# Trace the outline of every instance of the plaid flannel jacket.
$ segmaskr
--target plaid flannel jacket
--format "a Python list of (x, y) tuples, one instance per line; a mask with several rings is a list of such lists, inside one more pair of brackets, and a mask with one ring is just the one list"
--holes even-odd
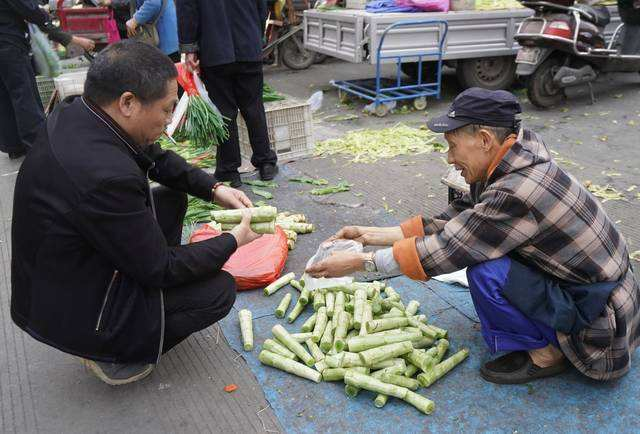
[(512, 253), (517, 254), (520, 259), (559, 279), (570, 283), (581, 284), (610, 281), (621, 281), (613, 291), (601, 316), (577, 335), (558, 334), (562, 351), (577, 369), (591, 378), (604, 380), (623, 376), (629, 369), (631, 357), (640, 340), (640, 289), (631, 269), (626, 242), (597, 200), (574, 178), (555, 163), (541, 138), (529, 130), (521, 130), (517, 140), (504, 155), (486, 182), (472, 185), (470, 193), (451, 203), (445, 213), (429, 218), (415, 217), (402, 224), (405, 239), (394, 244), (394, 256), (405, 274), (415, 279), (426, 279), (430, 276), (451, 272)]

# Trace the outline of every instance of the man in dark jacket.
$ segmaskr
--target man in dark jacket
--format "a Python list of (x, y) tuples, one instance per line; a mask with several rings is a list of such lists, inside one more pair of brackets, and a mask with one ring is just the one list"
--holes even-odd
[(253, 152), (251, 163), (259, 169), (261, 180), (272, 180), (277, 172), (277, 156), (270, 146), (262, 97), (263, 78), (262, 65), (262, 38), (267, 13), (265, 0), (219, 0), (214, 2), (194, 0), (177, 0), (178, 29), (181, 52), (187, 53), (187, 65), (194, 70), (201, 69), (203, 81), (211, 98), (223, 115), (229, 118), (229, 138), (217, 148), (217, 164), (216, 175), (219, 179), (231, 181), (232, 186), (240, 186), (239, 168), (241, 161), (236, 118), (239, 109), (246, 123)]
[(44, 123), (44, 112), (38, 91), (30, 56), (30, 43), (27, 22), (35, 24), (48, 35), (51, 40), (67, 45), (72, 42), (88, 50), (93, 50), (94, 42), (88, 39), (70, 35), (61, 31), (52, 24), (47, 13), (40, 8), (36, 0), (0, 0), (0, 151), (7, 153), (11, 159), (22, 157), (35, 139), (36, 130)]
[(621, 54), (626, 55), (636, 55), (640, 53), (640, 0), (617, 0), (618, 8), (621, 20), (624, 24), (621, 39)]
[[(160, 356), (192, 333), (208, 326), (227, 315), (235, 300), (235, 279), (220, 269), (236, 248), (258, 237), (249, 228), (249, 215), (231, 232), (199, 243), (180, 245), (182, 222), (186, 209), (186, 193), (233, 209), (252, 205), (242, 192), (222, 185), (213, 177), (189, 164), (179, 156), (152, 143), (161, 135), (170, 120), (177, 97), (176, 70), (172, 62), (156, 48), (129, 39), (110, 46), (97, 56), (88, 72), (83, 96), (61, 103), (50, 116), (23, 164), (16, 182), (12, 235), (12, 317), (16, 324), (38, 340), (64, 351), (86, 359), (85, 364), (105, 382), (114, 385), (135, 381), (148, 374)], [(162, 186), (151, 192), (148, 177)]]

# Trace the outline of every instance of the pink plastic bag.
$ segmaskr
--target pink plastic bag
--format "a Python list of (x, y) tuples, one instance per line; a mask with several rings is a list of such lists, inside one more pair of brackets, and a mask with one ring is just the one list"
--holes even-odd
[(425, 12), (449, 12), (450, 2), (449, 0), (395, 0), (396, 6), (414, 7), (419, 9)]
[(120, 35), (118, 31), (117, 25), (113, 15), (113, 12), (110, 8), (109, 13), (109, 18), (106, 22), (105, 26), (107, 31), (107, 36), (108, 44), (112, 44), (121, 40)]

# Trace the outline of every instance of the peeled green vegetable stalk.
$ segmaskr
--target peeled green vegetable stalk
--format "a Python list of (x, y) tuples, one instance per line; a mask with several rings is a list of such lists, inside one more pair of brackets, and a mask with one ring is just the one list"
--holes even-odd
[(275, 341), (271, 339), (266, 339), (263, 344), (262, 349), (278, 354), (286, 358), (292, 359), (292, 360), (296, 359), (296, 355), (285, 347)]
[(400, 317), (396, 318), (389, 318), (369, 321), (366, 325), (367, 331), (369, 333), (373, 333), (392, 329), (402, 327), (409, 325), (409, 319), (405, 317)]
[(375, 364), (371, 366), (371, 370), (381, 370), (390, 368), (399, 367), (403, 371), (406, 367), (406, 363), (404, 359), (400, 358), (391, 358)]
[(327, 292), (325, 295), (325, 302), (327, 310), (327, 314), (329, 318), (332, 318), (334, 313), (335, 301), (335, 294), (331, 292)]
[(414, 376), (420, 369), (416, 366), (410, 363), (408, 363), (406, 368), (403, 374), (406, 377), (410, 378)]
[(303, 324), (301, 328), (302, 333), (303, 332), (312, 332), (314, 328), (317, 316), (317, 313), (313, 313)]
[(332, 349), (333, 343), (333, 328), (330, 322), (328, 322), (324, 332), (320, 341), (320, 347), (325, 353)]
[(412, 351), (405, 355), (405, 359), (412, 364), (420, 368), (423, 372), (427, 372), (429, 370), (433, 367), (435, 363), (435, 358), (431, 357), (425, 352), (414, 349)]
[(362, 289), (358, 289), (355, 291), (354, 308), (354, 318), (353, 316), (354, 323), (354, 327), (359, 330), (361, 327), (363, 315), (367, 298), (366, 290)]
[(253, 348), (253, 340), (252, 317), (252, 312), (246, 309), (243, 309), (238, 312), (244, 351), (251, 351)]
[(288, 323), (293, 323), (304, 310), (306, 306), (305, 304), (302, 304), (300, 298), (299, 298), (291, 312), (289, 314), (287, 318)]
[(356, 372), (352, 370), (348, 370), (344, 375), (344, 380), (346, 384), (381, 394), (392, 396), (402, 399), (406, 396), (408, 389), (398, 386), (386, 383), (385, 383), (370, 376)]
[(435, 340), (437, 336), (436, 332), (431, 328), (414, 317), (408, 317), (407, 319), (408, 325), (419, 328), (423, 334), (427, 337)]
[(308, 304), (311, 294), (310, 290), (304, 287), (300, 295), (300, 302), (305, 305)]
[(388, 395), (378, 394), (374, 400), (374, 406), (378, 408), (381, 408), (385, 406), (388, 400)]
[(251, 189), (253, 193), (266, 199), (273, 199), (273, 194), (267, 191), (263, 190), (254, 187)]
[(460, 363), (467, 358), (469, 351), (468, 349), (463, 349), (436, 365), (427, 372), (419, 374), (417, 378), (422, 387), (428, 387), (441, 378), (454, 368)]
[[(294, 279), (289, 282), (289, 283), (291, 286), (297, 290), (302, 293), (303, 289), (304, 291), (304, 286), (298, 281)], [(305, 301), (305, 305), (308, 301), (308, 299), (306, 303)]]
[(334, 337), (334, 343), (335, 349), (339, 352), (343, 350), (346, 344), (345, 340), (350, 320), (350, 314), (346, 312), (341, 312), (335, 332)]
[(326, 312), (326, 307), (323, 306), (318, 309), (312, 337), (312, 340), (316, 343), (320, 342), (320, 340), (324, 332), (327, 325), (328, 320)]
[(290, 293), (287, 293), (282, 299), (277, 308), (275, 312), (276, 317), (279, 318), (284, 318), (286, 311), (288, 308), (290, 304), (292, 297)]
[(404, 401), (412, 405), (417, 409), (423, 413), (428, 415), (432, 413), (435, 406), (434, 402), (410, 390), (408, 390), (404, 398)]
[(449, 343), (448, 340), (444, 339), (440, 339), (437, 343), (436, 350), (437, 348), (437, 354), (435, 358), (435, 363), (439, 363), (441, 362), (449, 347)]
[(319, 292), (314, 292), (313, 303), (313, 307), (315, 311), (318, 311), (321, 307), (325, 307), (325, 298), (323, 293)]
[(301, 360), (308, 366), (314, 366), (315, 361), (311, 355), (303, 348), (301, 344), (296, 341), (288, 332), (282, 325), (276, 324), (272, 329), (272, 333), (278, 340), (281, 343), (291, 351)]
[(305, 343), (311, 354), (317, 363), (325, 358), (325, 356), (321, 350), (316, 343), (315, 343), (310, 339), (306, 339)]
[[(257, 234), (275, 234), (275, 221), (270, 222), (252, 223), (250, 225), (251, 230)], [(231, 223), (221, 223), (220, 225), (222, 231), (229, 231), (234, 229), (239, 224)]]
[[(259, 353), (259, 359), (261, 363), (265, 364), (284, 371), (318, 383), (321, 381), (322, 377), (321, 373), (302, 364), (268, 351), (264, 350)], [(314, 359), (310, 356), (311, 360)]]
[(306, 340), (311, 338), (312, 337), (312, 333), (306, 332), (304, 333), (294, 333), (290, 334), (292, 338), (294, 338), (297, 342), (302, 343), (306, 342)]
[(332, 319), (334, 327), (337, 327), (338, 320), (341, 313), (345, 311), (344, 307), (345, 303), (345, 294), (342, 292), (336, 292), (335, 295), (335, 299)]
[(417, 390), (419, 386), (419, 382), (417, 380), (400, 375), (394, 374), (385, 373), (381, 376), (380, 380), (386, 383), (394, 384), (400, 386), (407, 388), (411, 390)]
[(347, 371), (353, 370), (354, 372), (358, 372), (364, 374), (368, 374), (369, 372), (368, 368), (363, 367), (343, 368), (331, 368), (327, 367), (322, 373), (323, 379), (325, 381), (340, 381), (344, 380), (344, 376)]
[(386, 299), (393, 301), (400, 301), (401, 297), (393, 287), (387, 286), (384, 290), (387, 297)]
[(327, 368), (326, 361), (325, 363), (324, 359), (315, 364), (315, 367), (318, 372), (323, 373)]
[(269, 296), (273, 294), (281, 288), (285, 286), (292, 280), (296, 277), (294, 273), (288, 273), (270, 284), (264, 289), (264, 295)]
[(409, 353), (414, 349), (410, 341), (403, 341), (405, 342), (396, 343), (373, 348), (360, 352), (359, 357), (365, 366), (371, 366), (382, 361)]
[(344, 182), (342, 182), (333, 186), (329, 186), (321, 188), (316, 188), (311, 190), (309, 194), (316, 195), (325, 195), (337, 193), (350, 191), (351, 184)]
[(372, 320), (373, 318), (372, 306), (370, 304), (366, 303), (365, 304), (361, 322), (361, 326), (359, 332), (359, 336), (364, 336), (368, 335), (366, 328), (366, 323)]
[(358, 336), (348, 340), (347, 344), (350, 352), (360, 352), (368, 349), (400, 342), (409, 341), (420, 340), (422, 336), (421, 333), (398, 332), (398, 333), (393, 334)]
[(251, 219), (251, 223), (270, 222), (274, 220), (277, 214), (277, 209), (272, 206), (265, 206), (261, 207), (257, 207), (244, 209), (239, 209), (217, 210), (211, 211), (211, 216), (217, 223), (234, 223), (239, 224), (242, 219), (242, 213), (246, 210), (250, 211), (252, 216)]
[(347, 384), (344, 389), (345, 390), (345, 394), (350, 398), (355, 398), (359, 393), (361, 389), (355, 386), (354, 386)]
[(420, 303), (416, 300), (411, 300), (405, 309), (405, 314), (408, 316), (414, 316), (417, 312), (420, 306)]
[(420, 349), (429, 347), (434, 344), (434, 339), (427, 337), (423, 337), (423, 338), (417, 341), (412, 342), (414, 348), (416, 349)]

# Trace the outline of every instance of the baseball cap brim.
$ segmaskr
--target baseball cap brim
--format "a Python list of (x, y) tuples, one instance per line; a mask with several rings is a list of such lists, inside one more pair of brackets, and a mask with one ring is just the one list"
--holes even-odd
[(427, 125), (430, 130), (437, 133), (445, 133), (450, 132), (457, 129), (473, 123), (473, 121), (465, 119), (448, 117), (448, 115), (444, 115), (432, 119), (427, 122)]

